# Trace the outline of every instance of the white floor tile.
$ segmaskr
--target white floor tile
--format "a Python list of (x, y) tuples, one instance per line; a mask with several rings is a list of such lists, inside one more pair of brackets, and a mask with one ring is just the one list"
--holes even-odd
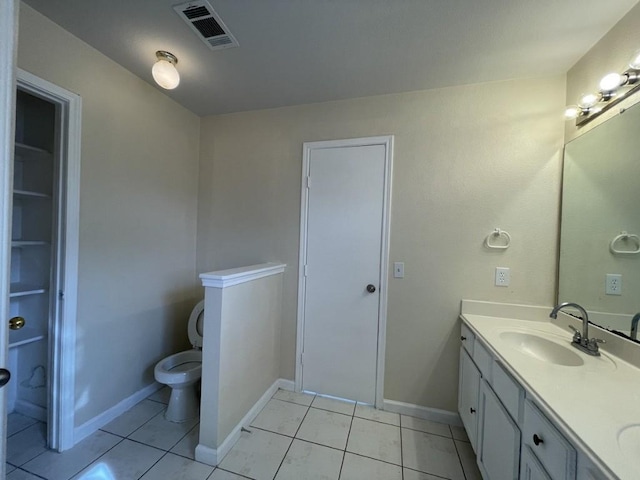
[(122, 441), (120, 437), (101, 431), (97, 431), (71, 449), (61, 453), (51, 451), (47, 451), (40, 455), (23, 466), (24, 469), (51, 480), (67, 480), (72, 476), (80, 471), (118, 443)]
[(355, 416), (366, 419), (376, 421), (393, 425), (400, 426), (400, 415), (396, 413), (388, 412), (380, 410), (368, 405), (357, 404), (355, 410)]
[(38, 422), (38, 420), (32, 418), (21, 414), (16, 412), (14, 412), (7, 415), (7, 437), (12, 435), (23, 430), (28, 427)]
[(72, 478), (73, 480), (129, 479), (137, 479), (153, 466), (165, 453), (160, 450), (125, 439), (120, 443), (100, 457), (88, 466), (77, 475)]
[(130, 439), (164, 450), (169, 450), (173, 447), (198, 423), (198, 419), (193, 420), (181, 423), (170, 422), (164, 418), (164, 414), (162, 411), (129, 436)]
[(213, 471), (214, 467), (200, 463), (191, 460), (174, 454), (168, 453), (163, 457), (146, 473), (139, 480), (206, 480)]
[(348, 415), (353, 415), (355, 407), (355, 402), (349, 402), (321, 396), (316, 396), (313, 401), (311, 405), (316, 408), (327, 410)]
[(299, 404), (300, 405), (310, 406), (315, 397), (315, 395), (303, 393), (299, 393), (281, 389), (279, 389), (272, 398), (290, 402)]
[(251, 424), (252, 426), (284, 435), (290, 436), (294, 436), (298, 429), (309, 407), (275, 399), (271, 399)]
[(246, 480), (248, 477), (241, 476), (236, 474), (225, 471), (218, 468), (213, 473), (207, 480)]
[(400, 428), (395, 426), (367, 420), (354, 417), (347, 445), (347, 451), (398, 465), (401, 465), (401, 455)]
[(195, 449), (198, 444), (199, 440), (199, 425), (196, 425), (185, 437), (173, 447), (170, 451), (175, 454), (195, 460)]
[(149, 400), (143, 400), (102, 428), (102, 430), (124, 437), (128, 436), (156, 415), (166, 407), (163, 404)]
[(276, 473), (292, 441), (291, 438), (273, 433), (255, 429), (251, 433), (242, 432), (239, 440), (223, 459), (219, 466), (225, 470), (258, 480), (272, 480)]
[(470, 441), (464, 427), (456, 426), (450, 426), (451, 434), (452, 432), (452, 437), (456, 440), (458, 440), (468, 442)]
[(7, 475), (6, 479), (9, 480), (42, 480), (38, 477), (27, 472), (23, 470), (19, 470), (14, 470), (10, 473)]
[(458, 451), (459, 457), (465, 474), (466, 480), (483, 480), (477, 464), (477, 460), (470, 443), (462, 441), (455, 441), (455, 445)]
[(403, 428), (402, 431), (402, 447), (403, 465), (408, 468), (431, 474), (440, 476), (454, 480), (464, 480), (462, 468), (452, 439), (441, 436)]
[(443, 477), (436, 476), (404, 468), (403, 467), (403, 479), (406, 480), (443, 480)]
[(171, 394), (171, 388), (167, 386), (164, 386), (153, 394), (146, 398), (147, 399), (162, 403), (166, 405), (169, 401)]
[(376, 460), (349, 453), (346, 452), (341, 473), (340, 480), (403, 480), (402, 471), (401, 467)]
[(448, 424), (440, 423), (427, 420), (405, 415), (401, 415), (401, 424), (402, 428), (407, 428), (428, 433), (444, 436), (450, 438), (452, 437), (451, 431)]
[(281, 466), (274, 480), (338, 480), (343, 457), (343, 451), (302, 441), (296, 439), (287, 453)]
[(41, 454), (47, 450), (47, 437), (46, 424), (38, 422), (7, 439), (7, 444), (6, 461), (16, 466), (20, 466)]
[(335, 448), (344, 449), (346, 444), (352, 417), (333, 412), (311, 408), (307, 414), (296, 436), (297, 438)]

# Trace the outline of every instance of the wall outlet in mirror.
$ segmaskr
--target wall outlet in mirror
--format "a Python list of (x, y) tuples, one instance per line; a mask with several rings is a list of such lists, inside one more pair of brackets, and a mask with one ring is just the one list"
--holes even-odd
[(621, 295), (622, 285), (622, 275), (618, 274), (606, 274), (605, 291), (605, 295)]

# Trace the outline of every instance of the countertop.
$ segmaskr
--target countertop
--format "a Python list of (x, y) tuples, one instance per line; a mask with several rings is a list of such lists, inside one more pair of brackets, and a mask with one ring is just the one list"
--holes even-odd
[[(570, 346), (573, 332), (559, 325), (570, 323), (579, 326), (579, 321), (563, 313), (559, 314), (559, 322), (551, 321), (549, 314), (552, 307), (522, 306), (463, 300), (461, 318), (485, 344), (494, 356), (498, 357), (509, 371), (530, 393), (534, 400), (554, 423), (558, 424), (567, 438), (584, 452), (594, 464), (610, 475), (625, 479), (640, 479), (640, 369), (625, 360), (607, 351), (606, 345), (601, 347), (601, 357), (589, 356)], [(512, 331), (538, 333), (566, 345), (583, 358), (584, 366), (565, 366), (548, 363), (518, 351), (499, 336), (503, 331)], [(622, 435), (636, 438), (635, 448), (621, 449), (617, 439)], [(590, 325), (590, 337), (607, 337), (607, 332), (595, 331)]]

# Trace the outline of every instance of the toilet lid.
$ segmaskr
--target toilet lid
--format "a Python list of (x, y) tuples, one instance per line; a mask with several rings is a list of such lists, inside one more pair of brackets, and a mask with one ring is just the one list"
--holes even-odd
[(202, 347), (204, 316), (204, 299), (196, 304), (191, 313), (188, 324), (188, 333), (189, 339), (193, 347), (203, 348)]

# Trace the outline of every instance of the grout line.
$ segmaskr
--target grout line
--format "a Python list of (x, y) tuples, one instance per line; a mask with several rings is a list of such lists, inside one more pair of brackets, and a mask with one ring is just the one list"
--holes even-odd
[(224, 472), (230, 473), (237, 476), (251, 480), (255, 480), (251, 477), (248, 477), (244, 475), (233, 472), (229, 470), (224, 469), (219, 467), (215, 467), (213, 472), (212, 472), (208, 478), (209, 479), (211, 478), (213, 474), (216, 470), (220, 470)]
[(122, 439), (119, 441), (110, 448), (97, 457), (90, 461), (77, 471), (70, 476), (69, 479), (70, 479), (77, 475), (96, 461), (101, 458), (116, 447), (118, 445), (124, 441), (124, 439)]
[(464, 478), (467, 479), (467, 474), (465, 471), (465, 470), (458, 447), (455, 441), (456, 440), (453, 441), (455, 450), (460, 464), (460, 467), (463, 473)]
[(311, 408), (312, 407), (308, 407), (306, 412), (297, 428), (295, 433), (282, 459), (274, 476), (274, 478), (276, 477), (281, 468), (283, 463), (291, 448), (293, 444), (293, 441), (297, 438), (295, 438), (299, 431)]
[[(338, 479), (341, 479), (340, 478), (342, 474), (342, 470), (344, 465), (344, 461), (346, 457), (347, 449), (348, 444), (354, 419), (354, 416), (352, 416), (345, 444), (345, 447), (339, 473)], [(355, 406), (354, 408), (354, 415), (355, 413)]]
[(148, 473), (151, 469), (163, 459), (169, 452), (167, 451), (168, 452), (164, 452), (164, 454), (155, 462), (145, 471), (138, 477), (138, 480)]
[[(30, 472), (19, 467), (17, 467), (14, 471), (21, 471), (33, 476), (34, 476), (40, 479), (47, 480), (46, 477), (43, 477), (37, 474)], [(13, 471), (11, 472), (13, 473)]]
[[(402, 436), (402, 428), (401, 426), (399, 427), (400, 433), (400, 450), (401, 456), (400, 460), (401, 464), (401, 476), (402, 480), (404, 480), (404, 454)], [(400, 421), (400, 426), (401, 424), (401, 420)], [(401, 415), (400, 418), (401, 419)]]
[(420, 430), (408, 427), (400, 427), (406, 429), (404, 430), (409, 430), (418, 432), (426, 434), (438, 436), (442, 438), (446, 438), (451, 440), (455, 440), (452, 436), (448, 436), (437, 433), (430, 432), (428, 431)]
[(443, 477), (439, 475), (422, 471), (411, 468), (405, 467), (403, 467), (403, 471), (406, 468), (408, 470), (435, 477), (436, 478), (446, 480), (450, 480), (450, 478), (448, 477)]

